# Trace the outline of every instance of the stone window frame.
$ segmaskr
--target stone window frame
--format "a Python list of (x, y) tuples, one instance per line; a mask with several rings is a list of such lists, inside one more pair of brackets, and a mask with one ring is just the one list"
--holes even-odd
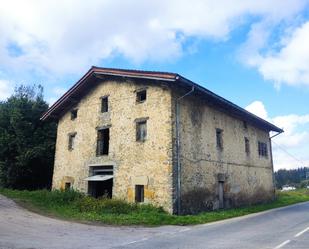
[(68, 150), (71, 151), (75, 149), (75, 143), (76, 143), (75, 141), (77, 133), (78, 132), (72, 132), (68, 134)]
[[(136, 142), (145, 142), (147, 140), (148, 134), (147, 129), (147, 125), (149, 118), (150, 117), (142, 117), (144, 118), (139, 118), (135, 119), (136, 133)], [(145, 124), (146, 127), (145, 132), (146, 130), (145, 135), (143, 138), (141, 137), (140, 128), (142, 124)]]

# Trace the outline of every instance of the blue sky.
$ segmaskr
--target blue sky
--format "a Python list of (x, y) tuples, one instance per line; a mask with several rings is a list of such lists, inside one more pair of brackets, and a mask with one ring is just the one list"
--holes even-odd
[[(107, 67), (167, 71), (176, 72), (285, 129), (286, 133), (274, 139), (275, 168), (295, 168), (301, 166), (309, 166), (309, 47), (309, 1), (305, 0), (242, 1), (238, 0), (193, 0), (189, 2), (181, 0), (157, 1), (148, 1), (134, 0), (126, 1), (94, 0), (90, 1), (72, 0), (37, 1), (33, 0), (25, 1), (14, 0), (0, 4), (0, 99), (5, 99), (11, 94), (16, 84), (40, 84), (44, 85), (46, 101), (52, 103), (80, 78), (92, 65)], [(284, 153), (282, 147), (299, 160)]]

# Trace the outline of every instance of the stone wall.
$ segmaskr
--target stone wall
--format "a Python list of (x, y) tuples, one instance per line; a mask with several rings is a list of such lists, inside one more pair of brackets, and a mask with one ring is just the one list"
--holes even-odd
[[(135, 195), (135, 185), (144, 185), (145, 202), (164, 207), (168, 212), (177, 212), (177, 175), (175, 113), (175, 105), (176, 99), (187, 91), (156, 82), (147, 81), (111, 80), (106, 80), (96, 84), (73, 108), (78, 108), (78, 116), (75, 120), (71, 120), (70, 111), (63, 114), (59, 120), (54, 173), (53, 180), (53, 188), (64, 188), (66, 183), (70, 183), (73, 188), (88, 193), (88, 183), (84, 179), (90, 175), (90, 167), (106, 165), (114, 167), (113, 197), (133, 202)], [(249, 123), (245, 126), (243, 121), (213, 107), (195, 93), (181, 100), (180, 111), (180, 141), (181, 185), (182, 213), (189, 213), (216, 209), (223, 203), (218, 200), (223, 197), (224, 207), (239, 206), (246, 204), (267, 201), (273, 198), (274, 190), (272, 175), (272, 165), (268, 132), (256, 127)], [(97, 128), (110, 126), (110, 147), (108, 156), (96, 156)], [(143, 142), (136, 142), (136, 119), (147, 118), (147, 140)], [(142, 103), (136, 103), (136, 90), (147, 87), (147, 100)], [(258, 155), (258, 141), (268, 143), (268, 158), (262, 157)], [(222, 129), (223, 135), (223, 150), (218, 149), (216, 145), (216, 129)], [(109, 112), (101, 113), (101, 99), (104, 95), (109, 97)], [(68, 150), (68, 144), (69, 134), (76, 132), (75, 150)], [(250, 148), (250, 154), (245, 152), (245, 137), (249, 138)], [(224, 195), (220, 197), (221, 189)]]
[[(124, 80), (106, 80), (93, 87), (91, 91), (86, 94), (79, 103), (72, 107), (79, 109), (76, 120), (71, 120), (70, 110), (59, 119), (54, 173), (53, 180), (53, 188), (62, 188), (68, 180), (73, 188), (87, 193), (88, 183), (84, 179), (89, 176), (89, 166), (114, 165), (113, 197), (130, 201), (134, 201), (135, 184), (145, 185), (145, 202), (149, 202), (159, 206), (163, 206), (167, 211), (172, 212), (172, 153), (171, 96), (169, 88), (159, 83), (153, 84), (149, 82), (136, 82)], [(110, 140), (109, 155), (97, 157), (96, 153), (97, 127), (110, 126)], [(143, 142), (137, 142), (135, 120), (138, 118), (147, 118), (147, 140)], [(136, 90), (147, 86), (147, 100), (142, 103), (136, 103)], [(109, 112), (101, 114), (101, 96), (109, 96)], [(75, 150), (68, 150), (68, 133), (76, 132)]]
[[(181, 158), (180, 160), (182, 169), (181, 174), (181, 186), (182, 212), (187, 213), (192, 213), (207, 209), (213, 210), (219, 208), (219, 188), (223, 188), (224, 207), (239, 206), (247, 204), (268, 201), (273, 198), (274, 193), (272, 165), (269, 138), (269, 133), (248, 123), (247, 125), (241, 120), (233, 117), (228, 114), (218, 110), (207, 103), (207, 101), (203, 100), (194, 94), (183, 99), (180, 103), (180, 148)], [(258, 153), (258, 141), (267, 143), (268, 151), (268, 157), (261, 157)], [(216, 129), (222, 129), (223, 139), (223, 150), (217, 148), (216, 134)], [(250, 148), (250, 153), (245, 153), (245, 137), (249, 138)], [(174, 99), (175, 99), (182, 94), (175, 94)]]

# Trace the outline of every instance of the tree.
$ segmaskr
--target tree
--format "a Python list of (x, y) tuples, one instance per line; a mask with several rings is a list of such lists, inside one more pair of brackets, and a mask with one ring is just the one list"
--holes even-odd
[(291, 185), (297, 187), (299, 186), (302, 181), (307, 179), (309, 174), (309, 168), (304, 167), (300, 167), (302, 168), (288, 170), (284, 169), (281, 169), (276, 172), (275, 173), (276, 187), (278, 188), (282, 188), (283, 185)]
[(51, 186), (56, 136), (56, 124), (53, 122), (44, 122), (40, 121), (41, 115), (48, 109), (48, 105), (43, 98), (43, 89), (41, 85), (27, 86), (21, 85), (15, 89), (14, 94), (5, 101), (0, 102), (0, 186), (19, 189), (29, 189), (48, 188)]

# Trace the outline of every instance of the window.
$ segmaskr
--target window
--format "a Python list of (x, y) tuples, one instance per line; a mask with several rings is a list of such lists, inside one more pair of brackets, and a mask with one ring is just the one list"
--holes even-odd
[(102, 113), (110, 111), (108, 109), (108, 96), (104, 96), (106, 97), (102, 97), (101, 100), (101, 111)]
[(97, 148), (96, 155), (99, 156), (104, 155), (108, 155), (109, 151), (109, 128), (105, 128), (105, 129), (98, 130), (97, 139)]
[(137, 121), (136, 124), (136, 141), (139, 141), (144, 142), (146, 140), (147, 136), (147, 120), (143, 120), (141, 121)]
[(258, 142), (258, 150), (259, 156), (265, 157), (269, 157), (268, 156), (267, 144), (262, 142)]
[(69, 137), (68, 148), (69, 150), (73, 150), (75, 146), (75, 141), (76, 133), (71, 133), (70, 135), (69, 133)]
[(221, 129), (216, 129), (216, 144), (218, 149), (222, 150), (223, 148), (223, 130)]
[(146, 89), (142, 90), (137, 91), (136, 96), (136, 101), (139, 103), (146, 101), (147, 95)]
[(144, 185), (135, 185), (135, 202), (140, 203), (140, 202), (144, 202)]
[(75, 109), (71, 111), (71, 120), (73, 120), (77, 118), (78, 109)]
[(249, 139), (246, 137), (244, 138), (245, 142), (245, 150), (246, 154), (249, 154), (250, 152), (250, 146)]
[(244, 129), (248, 129), (247, 122), (245, 121), (243, 121), (243, 125)]
[(65, 191), (67, 191), (71, 189), (71, 183), (70, 182), (66, 182), (65, 185)]
[(90, 169), (90, 174), (91, 176), (96, 175), (113, 175), (113, 166), (91, 166)]

